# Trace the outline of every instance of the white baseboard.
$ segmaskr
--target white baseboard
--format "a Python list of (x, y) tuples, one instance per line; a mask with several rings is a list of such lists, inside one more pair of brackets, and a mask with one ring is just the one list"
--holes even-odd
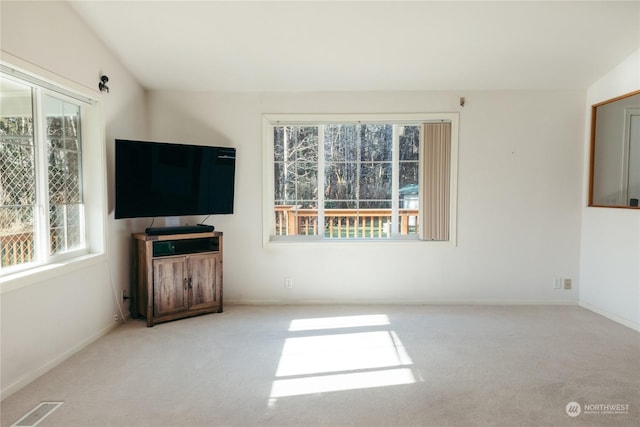
[(8, 397), (57, 366), (70, 357), (87, 346), (108, 333), (120, 324), (119, 322), (113, 322), (95, 334), (94, 334), (45, 364), (39, 368), (32, 371), (23, 376), (22, 378), (0, 391), (0, 401)]
[(578, 301), (572, 300), (471, 300), (405, 300), (401, 299), (395, 300), (374, 300), (360, 299), (356, 300), (326, 299), (230, 299), (226, 298), (224, 304), (233, 305), (314, 305), (325, 305), (329, 304), (338, 305), (503, 305), (501, 306), (516, 305), (520, 306), (527, 305), (543, 305), (576, 306)]
[(595, 306), (585, 302), (581, 301), (578, 304), (578, 305), (588, 310), (621, 324), (634, 330), (640, 332), (640, 324), (621, 317)]

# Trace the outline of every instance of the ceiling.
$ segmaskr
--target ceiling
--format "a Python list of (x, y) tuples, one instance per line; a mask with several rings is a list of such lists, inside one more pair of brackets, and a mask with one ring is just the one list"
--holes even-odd
[(72, 6), (145, 88), (152, 90), (233, 91), (491, 90), (585, 89), (640, 47), (640, 1), (536, 1), (532, 2), (390, 1), (256, 1), (139, 1), (70, 1)]

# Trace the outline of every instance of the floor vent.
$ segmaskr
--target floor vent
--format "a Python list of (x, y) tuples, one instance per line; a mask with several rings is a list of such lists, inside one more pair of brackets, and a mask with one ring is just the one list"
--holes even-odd
[(35, 426), (41, 422), (45, 418), (49, 415), (56, 409), (64, 403), (62, 402), (42, 402), (32, 410), (11, 426), (12, 427), (31, 427)]

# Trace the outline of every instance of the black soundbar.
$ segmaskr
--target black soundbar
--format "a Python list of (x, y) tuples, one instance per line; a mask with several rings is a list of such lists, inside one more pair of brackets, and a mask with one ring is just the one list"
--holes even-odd
[(163, 235), (180, 234), (199, 233), (203, 233), (210, 232), (214, 231), (214, 226), (201, 224), (190, 226), (179, 226), (159, 227), (147, 228), (144, 232), (148, 235)]

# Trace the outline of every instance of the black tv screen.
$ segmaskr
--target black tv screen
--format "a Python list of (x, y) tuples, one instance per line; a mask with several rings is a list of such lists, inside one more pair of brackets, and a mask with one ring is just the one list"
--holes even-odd
[(233, 214), (235, 164), (236, 152), (235, 148), (191, 145), (157, 142), (115, 139), (115, 219), (125, 218), (225, 214)]

